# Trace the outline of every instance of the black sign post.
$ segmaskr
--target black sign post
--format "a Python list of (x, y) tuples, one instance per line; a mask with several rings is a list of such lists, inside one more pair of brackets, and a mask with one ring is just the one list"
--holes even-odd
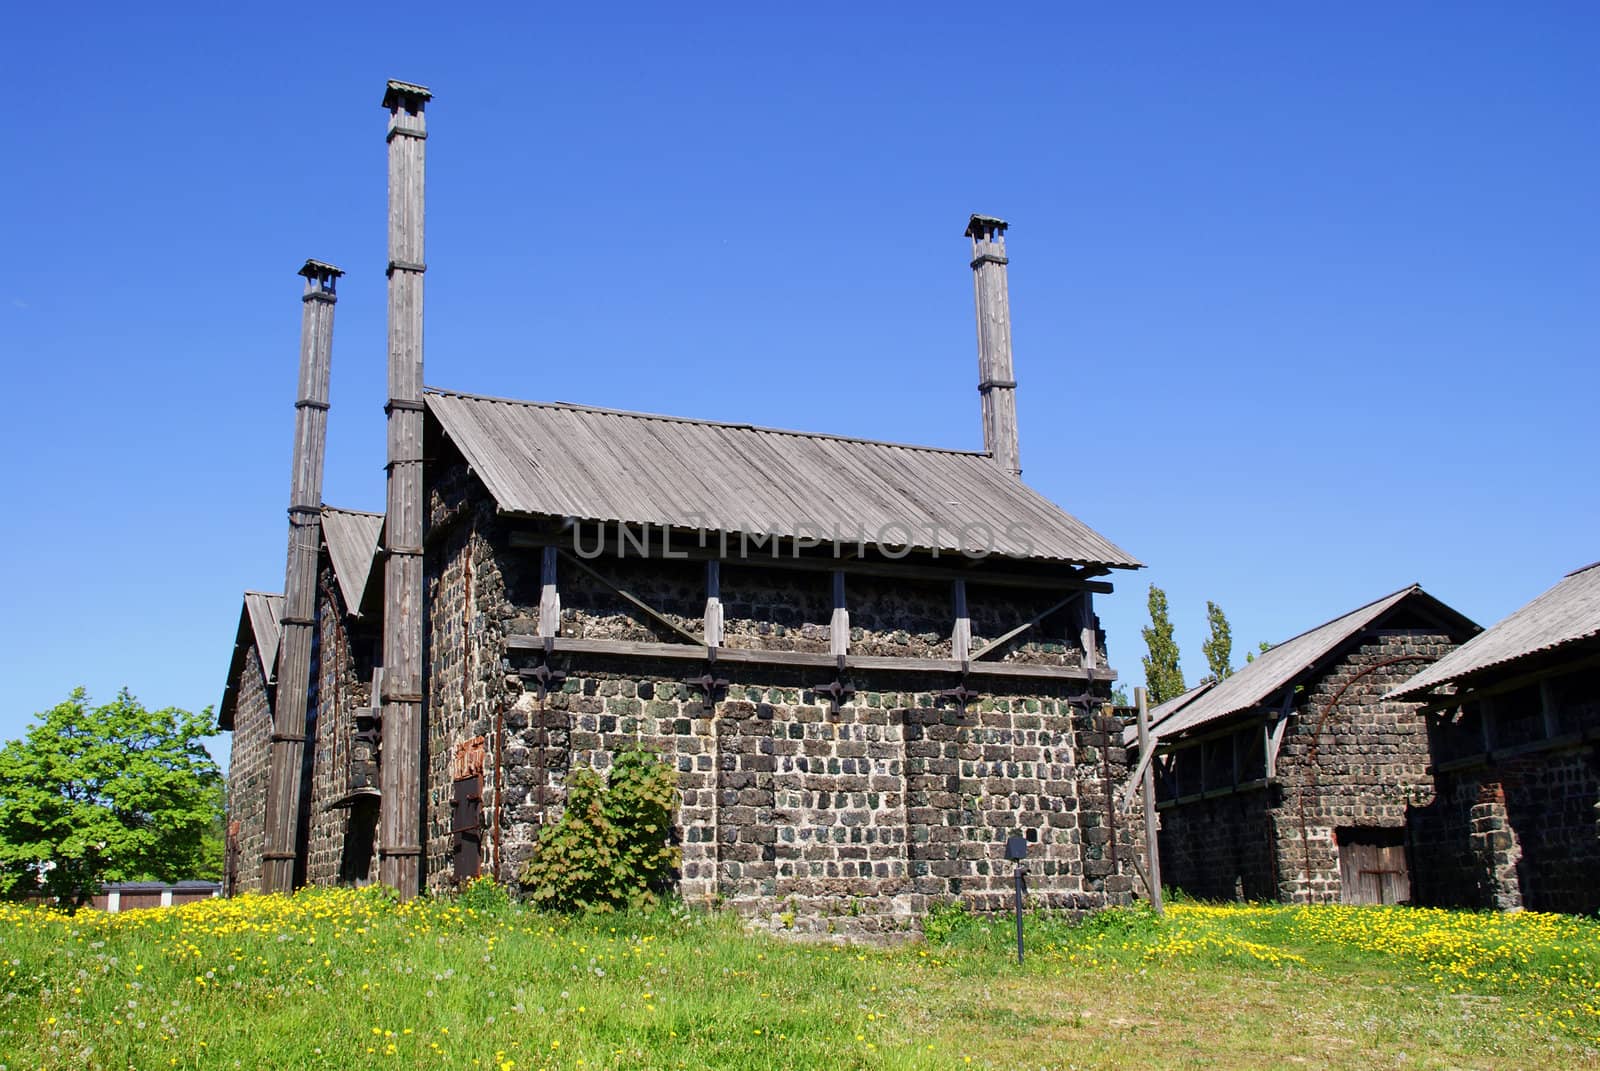
[(1023, 903), (1026, 868), (1024, 862), (1027, 855), (1027, 842), (1022, 835), (1012, 835), (1007, 840), (1005, 848), (1005, 858), (1014, 862), (1016, 932), (1017, 938), (1017, 957), (1019, 965), (1023, 964), (1024, 954), (1023, 917)]

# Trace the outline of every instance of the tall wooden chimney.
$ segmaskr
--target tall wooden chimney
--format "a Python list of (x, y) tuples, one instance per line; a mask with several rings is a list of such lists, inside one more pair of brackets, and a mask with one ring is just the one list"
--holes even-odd
[(420, 892), (422, 876), (422, 748), (425, 718), (422, 653), (424, 626), (422, 592), (423, 493), (422, 470), (423, 410), (423, 332), (425, 107), (432, 95), (426, 87), (390, 80), (382, 104), (388, 111), (388, 302), (387, 500), (385, 547), (379, 850), (379, 878), (405, 899)]
[(1015, 382), (1012, 356), (1005, 234), (1008, 224), (997, 218), (973, 214), (965, 233), (972, 239), (979, 359), (979, 382), (985, 447), (996, 463), (1016, 477), (1021, 475), (1015, 397)]
[(320, 539), (321, 499), (325, 450), (336, 282), (343, 273), (331, 265), (308, 259), (298, 274), (305, 278), (298, 391), (292, 461), (288, 548), (273, 730), (270, 749), (261, 889), (266, 893), (291, 891), (298, 877), (296, 867), (303, 817), (301, 803)]

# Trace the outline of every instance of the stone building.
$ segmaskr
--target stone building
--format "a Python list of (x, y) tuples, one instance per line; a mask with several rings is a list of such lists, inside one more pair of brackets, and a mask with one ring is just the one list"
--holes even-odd
[(224, 891), (229, 895), (258, 888), (263, 847), (265, 795), (273, 711), (272, 705), (283, 604), (283, 595), (245, 591), (218, 719), (219, 730), (233, 733), (225, 803), (226, 821)]
[[(316, 743), (308, 752), (299, 844), (304, 846), (295, 868), (297, 882), (367, 881), (374, 877), (371, 827), (376, 811), (373, 794), (360, 792), (361, 763), (351, 753), (360, 748), (358, 717), (369, 706), (382, 595), (369, 581), (382, 519), (380, 515), (324, 507), (319, 532), (317, 637), (313, 650), (313, 685), (308, 692), (307, 730)], [(226, 894), (259, 890), (265, 833), (267, 792), (284, 596), (247, 591), (219, 716), (219, 729), (233, 733), (226, 802), (228, 824)], [(375, 775), (376, 743), (368, 741), (370, 775)]]
[[(567, 773), (579, 764), (605, 770), (620, 747), (651, 746), (679, 770), (680, 893), (804, 930), (867, 933), (904, 928), (933, 901), (960, 898), (979, 908), (1002, 906), (1012, 884), (1002, 842), (1015, 831), (1032, 842), (1030, 887), (1040, 903), (1080, 910), (1128, 900), (1141, 832), (1114, 811), (1111, 790), (1128, 776), (1120, 724), (1103, 711), (1113, 680), (1092, 598), (1112, 589), (1105, 575), (1140, 563), (1020, 481), (1003, 221), (974, 215), (967, 226), (977, 303), (983, 451), (949, 450), (570, 405), (421, 390), (422, 156), (427, 90), (390, 82), (390, 488), (377, 557), (334, 553), (336, 511), (321, 511), (324, 564), (314, 630), (318, 669), (304, 730), (290, 705), (276, 704), (265, 856), (284, 859), (271, 845), (295, 843), (296, 872), (315, 882), (381, 880), (406, 895), (487, 873), (514, 884), (543, 827), (560, 815)], [(324, 412), (334, 268), (309, 261), (306, 327), (291, 522), (320, 481), (319, 426), (304, 416)], [(291, 530), (290, 583), (304, 542), (303, 528)], [(281, 887), (277, 866), (261, 869), (263, 887)], [(380, 522), (368, 514), (361, 547)], [(363, 843), (378, 857), (363, 872)], [(235, 738), (236, 755), (260, 745)]]
[(1163, 880), (1198, 898), (1389, 904), (1423, 898), (1426, 881), (1416, 873), (1415, 846), (1409, 843), (1408, 818), (1432, 798), (1428, 733), (1418, 703), (1388, 698), (1387, 692), (1479, 631), (1475, 624), (1414, 585), (1359, 608), (1267, 651), (1221, 683), (1203, 685), (1152, 710), (1160, 821), (1159, 850)]
[(1600, 567), (1600, 563), (1573, 572), (1547, 592), (1396, 688), (1392, 697), (1423, 705), (1434, 752), (1435, 803), (1419, 816), (1419, 841), (1428, 847), (1427, 870), (1438, 875), (1436, 902), (1452, 906), (1593, 913), (1600, 909), (1600, 649)]

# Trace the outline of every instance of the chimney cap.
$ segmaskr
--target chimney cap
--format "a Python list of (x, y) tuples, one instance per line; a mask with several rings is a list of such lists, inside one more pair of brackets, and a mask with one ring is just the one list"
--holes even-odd
[(425, 86), (392, 79), (387, 82), (382, 106), (390, 109), (400, 106), (419, 106), (432, 99), (432, 92)]
[(297, 274), (310, 279), (328, 277), (337, 278), (345, 274), (342, 270), (331, 264), (308, 258)]
[(1003, 233), (1009, 225), (1005, 220), (995, 217), (974, 213), (970, 217), (965, 236), (977, 238), (987, 237), (989, 232)]

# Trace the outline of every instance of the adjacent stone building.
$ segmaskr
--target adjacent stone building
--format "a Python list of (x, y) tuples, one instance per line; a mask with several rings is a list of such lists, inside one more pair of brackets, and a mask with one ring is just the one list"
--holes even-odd
[(244, 596), (218, 719), (219, 730), (233, 733), (227, 784), (224, 889), (227, 896), (259, 887), (263, 846), (268, 750), (272, 729), (274, 684), (284, 596), (247, 590)]
[(1550, 590), (1394, 690), (1393, 698), (1422, 704), (1432, 742), (1437, 800), (1419, 815), (1419, 843), (1426, 847), (1424, 868), (1433, 877), (1430, 900), (1450, 906), (1558, 911), (1591, 914), (1600, 909), (1600, 636), (1600, 562), (1571, 573)]
[(1151, 711), (1156, 750), (1159, 847), (1163, 880), (1199, 898), (1390, 904), (1430, 898), (1434, 879), (1423, 875), (1410, 821), (1415, 811), (1432, 803), (1429, 736), (1419, 703), (1388, 697), (1389, 691), (1475, 634), (1478, 626), (1414, 585), (1359, 608), (1267, 651), (1221, 683), (1203, 685)]

